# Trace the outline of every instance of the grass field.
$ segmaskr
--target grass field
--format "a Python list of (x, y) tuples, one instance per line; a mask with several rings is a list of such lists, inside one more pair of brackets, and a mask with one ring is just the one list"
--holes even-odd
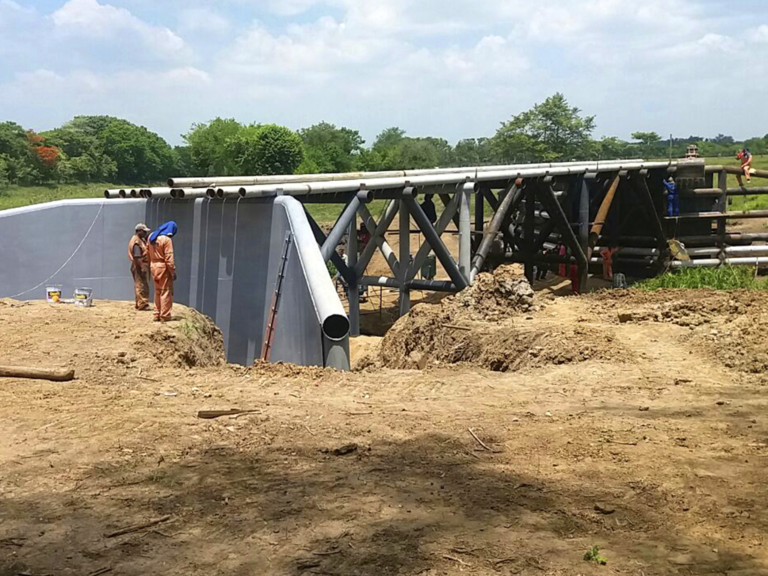
[(82, 198), (94, 198), (103, 197), (104, 190), (115, 186), (111, 184), (94, 183), (92, 184), (76, 184), (41, 186), (20, 186), (0, 187), (0, 210), (59, 200)]
[[(103, 197), (104, 190), (110, 188), (124, 188), (125, 186), (106, 183), (94, 183), (90, 184), (76, 184), (41, 186), (13, 186), (0, 188), (0, 210), (13, 208), (59, 200), (86, 198), (99, 198)], [(315, 204), (309, 206), (309, 210), (318, 222), (326, 225), (334, 222), (340, 213), (342, 206), (335, 204), (325, 205)], [(373, 215), (378, 216), (384, 206), (384, 202), (374, 202), (370, 208)]]
[(676, 272), (671, 272), (645, 280), (634, 286), (645, 291), (654, 291), (662, 289), (703, 289), (726, 290), (768, 290), (768, 279), (756, 277), (754, 267), (742, 266), (725, 266), (721, 268), (684, 268)]
[[(91, 184), (76, 184), (41, 186), (13, 186), (0, 188), (0, 210), (65, 199), (102, 197), (104, 189), (122, 187), (117, 185), (105, 183), (95, 183)], [(333, 223), (339, 215), (342, 207), (336, 204), (326, 205), (315, 204), (309, 206), (309, 210), (318, 222), (327, 225)], [(730, 207), (731, 210), (751, 210), (768, 208), (768, 196), (747, 196), (733, 198), (733, 203)], [(712, 158), (706, 160), (708, 164), (740, 166), (739, 160), (728, 158)], [(768, 156), (755, 156), (753, 168), (768, 170)], [(375, 217), (383, 210), (384, 202), (374, 202), (369, 208)], [(728, 187), (737, 187), (737, 181), (735, 175), (729, 175)], [(766, 185), (763, 181), (754, 179), (747, 187)], [(486, 205), (486, 214), (491, 215), (490, 208)], [(437, 200), (438, 211), (441, 205)]]

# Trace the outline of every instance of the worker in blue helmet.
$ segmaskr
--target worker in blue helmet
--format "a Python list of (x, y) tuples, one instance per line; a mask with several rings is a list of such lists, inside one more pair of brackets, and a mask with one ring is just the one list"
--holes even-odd
[(680, 215), (679, 206), (679, 188), (673, 177), (671, 177), (663, 182), (667, 193), (668, 217), (676, 217)]

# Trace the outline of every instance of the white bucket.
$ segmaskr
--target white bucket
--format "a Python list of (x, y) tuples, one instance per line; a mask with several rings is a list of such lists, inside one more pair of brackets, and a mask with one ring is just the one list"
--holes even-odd
[(74, 302), (76, 306), (92, 307), (92, 288), (76, 288), (74, 294)]
[(62, 285), (50, 285), (46, 287), (46, 301), (49, 303), (60, 303), (62, 296)]

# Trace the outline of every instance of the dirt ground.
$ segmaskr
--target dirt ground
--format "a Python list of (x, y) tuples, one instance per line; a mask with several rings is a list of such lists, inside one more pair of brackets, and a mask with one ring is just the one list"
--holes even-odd
[[(768, 295), (750, 293), (674, 292), (650, 294), (629, 291), (560, 298), (538, 294), (530, 306), (525, 297), (485, 318), (471, 300), (445, 301), (429, 309), (415, 308), (422, 321), (399, 324), (384, 341), (368, 337), (353, 342), (354, 354), (368, 367), (354, 374), (287, 366), (240, 367), (222, 364), (220, 334), (204, 317), (179, 307), (176, 321), (160, 326), (125, 303), (98, 302), (90, 309), (0, 301), (0, 364), (75, 367), (78, 379), (65, 383), (0, 378), (0, 576), (223, 575), (559, 575), (768, 575), (768, 500), (765, 333), (768, 328)], [(198, 418), (198, 410), (253, 409), (252, 413), (209, 420)], [(583, 560), (590, 547), (598, 545), (606, 566)], [(463, 354), (441, 354), (429, 341), (449, 342)], [(410, 358), (423, 369), (389, 368)], [(163, 521), (119, 535), (118, 530)]]

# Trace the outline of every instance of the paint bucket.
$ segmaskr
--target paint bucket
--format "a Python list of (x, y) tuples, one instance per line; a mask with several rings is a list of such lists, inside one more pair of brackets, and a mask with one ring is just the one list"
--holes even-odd
[(74, 297), (75, 305), (79, 306), (88, 307), (92, 307), (92, 288), (76, 288), (74, 293)]
[(62, 285), (50, 285), (46, 287), (46, 301), (49, 303), (58, 303), (61, 301), (62, 291)]

